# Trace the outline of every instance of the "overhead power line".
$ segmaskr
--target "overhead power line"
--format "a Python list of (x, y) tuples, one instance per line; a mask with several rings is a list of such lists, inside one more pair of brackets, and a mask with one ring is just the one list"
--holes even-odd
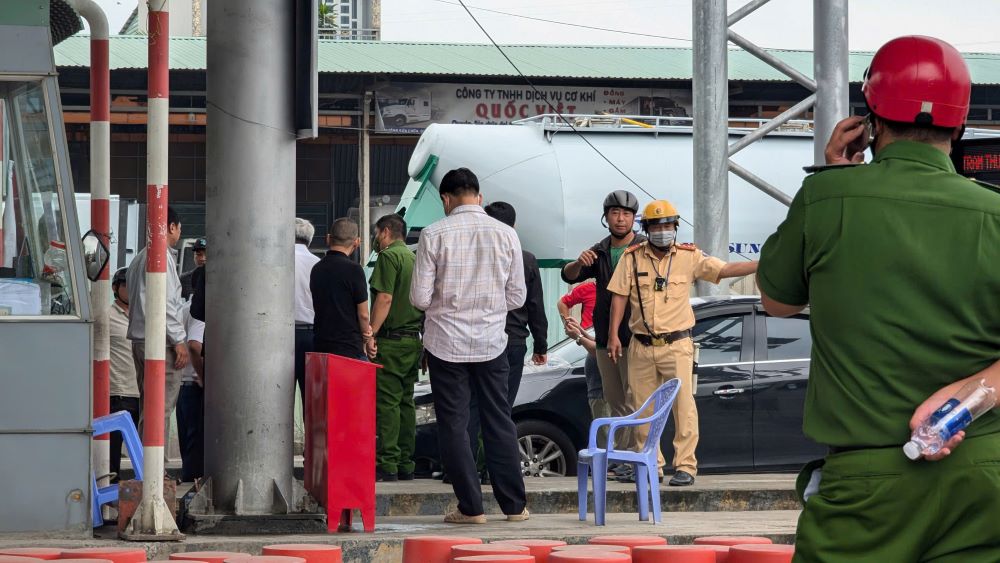
[(467, 6), (464, 1), (454, 2), (447, 0), (434, 0), (434, 1), (445, 4), (463, 7), (475, 21), (475, 19), (469, 10), (474, 9), (479, 11), (523, 19), (553, 24), (605, 32), (611, 33), (679, 41), (690, 43), (694, 40), (689, 38), (675, 37), (602, 27), (574, 23), (530, 16), (486, 8), (475, 6)]

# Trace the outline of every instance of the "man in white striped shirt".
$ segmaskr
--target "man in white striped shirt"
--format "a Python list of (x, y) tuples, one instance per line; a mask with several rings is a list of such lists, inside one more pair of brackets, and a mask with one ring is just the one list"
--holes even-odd
[(497, 502), (510, 521), (522, 521), (528, 518), (523, 478), (520, 471), (517, 438), (507, 398), (506, 312), (522, 307), (526, 297), (524, 269), (520, 243), (514, 229), (486, 215), (481, 205), (478, 179), (469, 169), (461, 168), (448, 172), (441, 181), (440, 194), (447, 217), (422, 230), (410, 290), (411, 304), (425, 312), (424, 346), (427, 351), (442, 460), (458, 499), (458, 510), (445, 516), (446, 523), (482, 524), (486, 522), (478, 473), (467, 433), (470, 400), (474, 392), (478, 400), (487, 464)]

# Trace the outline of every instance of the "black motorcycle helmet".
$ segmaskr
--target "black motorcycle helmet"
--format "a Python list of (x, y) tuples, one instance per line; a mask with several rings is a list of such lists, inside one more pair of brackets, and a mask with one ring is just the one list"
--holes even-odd
[(631, 210), (634, 214), (638, 213), (639, 208), (639, 204), (635, 195), (628, 191), (624, 190), (615, 190), (607, 195), (603, 204), (604, 214), (606, 215), (608, 210), (614, 207), (618, 207)]

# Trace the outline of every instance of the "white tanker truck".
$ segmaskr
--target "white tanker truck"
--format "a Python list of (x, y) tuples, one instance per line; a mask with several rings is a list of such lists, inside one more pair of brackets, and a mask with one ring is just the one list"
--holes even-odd
[[(570, 116), (578, 133), (553, 115), (543, 115), (507, 126), (433, 124), (424, 131), (409, 162), (410, 179), (398, 207), (410, 228), (410, 243), (421, 229), (444, 215), (436, 188), (447, 171), (466, 166), (478, 176), (484, 202), (505, 201), (516, 207), (517, 230), (524, 248), (536, 254), (542, 266), (554, 267), (577, 258), (580, 252), (608, 234), (601, 221), (601, 203), (608, 192), (624, 188), (636, 194), (641, 207), (653, 199), (666, 198), (676, 205), (683, 217), (678, 240), (693, 241), (693, 177), (692, 129), (689, 120), (640, 117)], [(810, 124), (797, 121), (738, 152), (732, 160), (793, 197), (805, 175), (803, 167), (813, 163), (813, 137)], [(730, 255), (720, 258), (732, 260), (756, 259), (765, 238), (772, 233), (788, 211), (786, 206), (732, 174), (730, 178)], [(734, 140), (752, 131), (758, 124), (741, 122), (752, 127), (731, 127), (730, 134)]]

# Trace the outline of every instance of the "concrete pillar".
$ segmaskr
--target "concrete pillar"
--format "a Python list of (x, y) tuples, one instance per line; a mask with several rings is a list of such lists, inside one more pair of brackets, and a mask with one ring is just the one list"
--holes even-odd
[(817, 84), (817, 100), (814, 111), (814, 153), (816, 166), (825, 164), (824, 149), (837, 122), (850, 115), (849, 98), (849, 81), (848, 0), (814, 0), (814, 77)]
[[(727, 22), (726, 0), (702, 0), (693, 3), (694, 38), (693, 53), (693, 85), (694, 215), (694, 241), (705, 252), (728, 261), (729, 253), (728, 128)], [(700, 281), (696, 284), (698, 295), (714, 295), (724, 291), (720, 286)]]
[(359, 134), (359, 213), (359, 230), (361, 237), (361, 247), (360, 258), (362, 265), (366, 265), (370, 257), (371, 249), (371, 221), (370, 178), (371, 174), (370, 157), (370, 135), (373, 92), (366, 92), (363, 99), (362, 114), (362, 129)]
[(206, 476), (210, 477), (215, 512), (242, 515), (282, 514), (289, 512), (292, 496), (294, 353), (293, 285), (294, 281), (295, 132), (293, 122), (293, 38), (294, 12), (287, 4), (270, 0), (242, 0), (238, 2), (208, 2), (208, 19), (215, 23), (207, 29), (207, 233), (211, 249), (207, 264), (206, 321)]

